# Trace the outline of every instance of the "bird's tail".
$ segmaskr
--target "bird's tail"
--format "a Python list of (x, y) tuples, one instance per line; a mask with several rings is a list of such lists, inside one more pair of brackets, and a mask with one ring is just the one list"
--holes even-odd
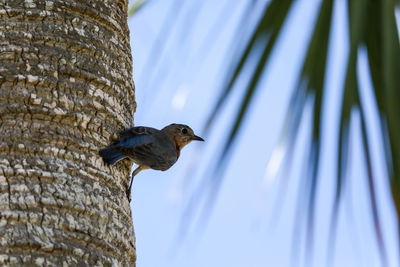
[(99, 153), (102, 157), (105, 163), (111, 165), (122, 159), (126, 157), (125, 155), (121, 153), (116, 151), (111, 147), (107, 147), (107, 148), (100, 150)]

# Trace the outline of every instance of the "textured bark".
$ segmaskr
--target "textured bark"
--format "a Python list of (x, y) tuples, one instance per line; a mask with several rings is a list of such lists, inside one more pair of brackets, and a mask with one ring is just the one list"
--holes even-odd
[(51, 0), (47, 1), (31, 0), (0, 0), (0, 265), (15, 266), (135, 266), (136, 259), (131, 211), (125, 192), (129, 178), (129, 165), (123, 163), (111, 168), (104, 165), (98, 154), (98, 150), (108, 145), (118, 130), (132, 126), (135, 107), (127, 17), (127, 0), (80, 0)]

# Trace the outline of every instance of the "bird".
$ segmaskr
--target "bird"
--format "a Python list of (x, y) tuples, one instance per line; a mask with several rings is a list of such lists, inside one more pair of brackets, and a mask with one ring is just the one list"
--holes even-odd
[(109, 165), (113, 165), (122, 159), (129, 158), (139, 166), (133, 171), (127, 191), (128, 200), (131, 202), (130, 193), (134, 177), (141, 171), (147, 169), (151, 169), (163, 171), (167, 170), (176, 163), (180, 155), (182, 148), (192, 141), (204, 141), (204, 139), (194, 134), (194, 132), (189, 126), (182, 124), (177, 124), (173, 123), (159, 130), (154, 128), (142, 126), (133, 127), (125, 130), (119, 133), (119, 139), (109, 146), (99, 151), (99, 153), (105, 163)]

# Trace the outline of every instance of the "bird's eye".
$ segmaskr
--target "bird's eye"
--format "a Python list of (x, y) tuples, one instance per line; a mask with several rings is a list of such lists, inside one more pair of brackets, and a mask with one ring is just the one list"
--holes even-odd
[(188, 132), (189, 131), (185, 128), (184, 128), (180, 131), (184, 134), (187, 134)]

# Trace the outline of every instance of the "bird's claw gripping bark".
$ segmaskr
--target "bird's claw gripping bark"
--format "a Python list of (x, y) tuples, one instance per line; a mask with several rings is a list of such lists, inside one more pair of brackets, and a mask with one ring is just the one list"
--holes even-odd
[(130, 191), (127, 191), (127, 197), (129, 202), (131, 202), (131, 195)]
[[(126, 194), (129, 202), (131, 202), (131, 187), (132, 183), (130, 183), (126, 191)], [(131, 180), (131, 177), (130, 178)]]

